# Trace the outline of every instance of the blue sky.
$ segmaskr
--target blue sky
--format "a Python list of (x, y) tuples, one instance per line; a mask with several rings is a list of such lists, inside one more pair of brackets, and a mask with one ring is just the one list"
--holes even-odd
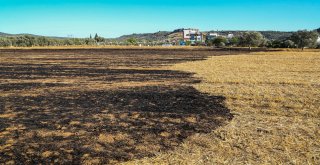
[(91, 34), (97, 33), (104, 37), (117, 37), (125, 34), (151, 32), (166, 30), (170, 31), (179, 28), (198, 28), (203, 31), (210, 30), (268, 30), (291, 31), (302, 29), (314, 29), (320, 27), (320, 0), (183, 0), (86, 0), (0, 0), (0, 32), (13, 33), (27, 33), (52, 36), (59, 36), (64, 37), (70, 35), (77, 37), (87, 37)]

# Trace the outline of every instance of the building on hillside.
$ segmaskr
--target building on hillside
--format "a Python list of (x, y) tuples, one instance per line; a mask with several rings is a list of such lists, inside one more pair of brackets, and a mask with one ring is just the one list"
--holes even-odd
[(230, 39), (234, 37), (234, 34), (230, 33), (227, 35), (228, 40), (229, 39)]
[(320, 43), (320, 35), (317, 40), (317, 43)]
[(198, 30), (200, 29), (193, 29), (189, 28), (191, 29), (183, 29), (183, 41), (181, 41), (179, 45), (184, 45), (188, 42), (191, 42), (191, 45), (202, 44), (207, 41), (209, 40), (213, 40), (218, 37), (222, 37), (228, 39), (230, 39), (234, 37), (234, 34), (232, 33), (230, 33), (226, 35), (222, 35), (217, 32), (203, 32), (203, 33)]
[(198, 30), (200, 29), (184, 29), (183, 32), (183, 38), (185, 42), (189, 41), (193, 44), (197, 42), (203, 42), (204, 40), (204, 35)]

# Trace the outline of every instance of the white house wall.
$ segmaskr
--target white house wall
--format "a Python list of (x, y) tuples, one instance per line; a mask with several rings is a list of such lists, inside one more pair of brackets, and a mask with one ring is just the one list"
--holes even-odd
[(184, 39), (190, 39), (190, 34), (195, 34), (199, 33), (199, 30), (197, 29), (187, 29), (183, 30), (184, 35)]

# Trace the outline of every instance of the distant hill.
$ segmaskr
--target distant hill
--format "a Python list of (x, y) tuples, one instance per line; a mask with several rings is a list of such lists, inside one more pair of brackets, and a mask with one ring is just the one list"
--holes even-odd
[(136, 33), (129, 35), (124, 35), (120, 37), (116, 38), (117, 39), (122, 40), (126, 40), (130, 38), (135, 38), (141, 40), (152, 40), (150, 41), (157, 40), (163, 40), (167, 39), (168, 35), (172, 32), (164, 31), (158, 31), (160, 32), (152, 33), (146, 33), (136, 34)]
[[(144, 33), (136, 34), (136, 33), (128, 35), (124, 35), (117, 38), (109, 38), (108, 40), (126, 41), (127, 39), (134, 38), (141, 41), (152, 41), (159, 42), (168, 41), (179, 40), (183, 38), (183, 29), (177, 29), (173, 31), (161, 31), (153, 33)], [(287, 38), (291, 36), (293, 32), (277, 31), (258, 31), (268, 39), (271, 40), (281, 40)], [(231, 31), (225, 30), (227, 31), (204, 31), (204, 33), (213, 32), (223, 35), (234, 34), (235, 36), (239, 35), (243, 32), (246, 32), (244, 31), (234, 31), (236, 30)], [(17, 36), (28, 35), (36, 37), (42, 37), (41, 35), (27, 34), (11, 34), (0, 32), (0, 37), (9, 36)], [(44, 36), (44, 37), (59, 39), (65, 39), (69, 37), (66, 37)], [(320, 28), (315, 30), (320, 33)]]
[(0, 36), (4, 37), (7, 36), (7, 37), (10, 36), (20, 36), (27, 35), (31, 36), (40, 37), (39, 35), (28, 34), (24, 33), (20, 34), (12, 34), (0, 32)]
[(22, 36), (26, 35), (36, 37), (45, 37), (57, 39), (63, 39), (68, 37), (63, 37), (49, 36), (45, 36), (30, 34), (25, 33), (17, 34), (12, 34), (0, 32), (0, 37), (15, 37)]
[(0, 32), (0, 37), (8, 36), (12, 36), (12, 34), (8, 34), (6, 33)]
[[(178, 29), (171, 32), (167, 31), (161, 31), (154, 33), (144, 33), (138, 34), (124, 35), (118, 38), (114, 38), (117, 40), (126, 40), (130, 38), (135, 38), (138, 40), (158, 41), (171, 40), (178, 40), (182, 38), (183, 36), (183, 29)], [(291, 36), (293, 32), (272, 31), (258, 31), (261, 32), (267, 39), (272, 40), (276, 40), (283, 39), (287, 38)], [(234, 34), (235, 36), (239, 35), (243, 32), (246, 32), (244, 31), (207, 31), (203, 33), (214, 32), (223, 35)]]

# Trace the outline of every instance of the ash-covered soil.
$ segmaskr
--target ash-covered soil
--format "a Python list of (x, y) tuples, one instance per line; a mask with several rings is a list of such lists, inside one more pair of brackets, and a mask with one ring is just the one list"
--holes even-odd
[(192, 77), (194, 74), (177, 71), (167, 70), (166, 66), (181, 62), (202, 60), (209, 56), (220, 55), (226, 55), (235, 52), (200, 50), (121, 50), (99, 49), (75, 49), (71, 50), (0, 50), (0, 163), (31, 164), (48, 164), (52, 163), (61, 164), (99, 164), (116, 163), (154, 155), (159, 152), (170, 150), (179, 145), (184, 139), (197, 133), (207, 133), (222, 125), (233, 117), (223, 104), (224, 96), (211, 96), (197, 91), (190, 85), (201, 81)]

